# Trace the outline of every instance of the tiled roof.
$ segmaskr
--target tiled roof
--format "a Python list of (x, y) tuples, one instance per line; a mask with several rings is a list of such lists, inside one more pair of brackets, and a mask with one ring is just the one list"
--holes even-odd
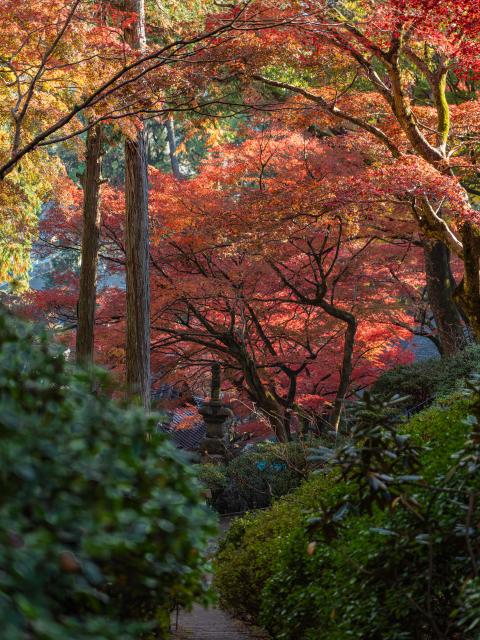
[(204, 421), (200, 418), (194, 421), (190, 426), (183, 428), (180, 426), (189, 418), (198, 415), (195, 409), (183, 408), (178, 408), (171, 413), (169, 424), (158, 424), (159, 430), (169, 434), (174, 443), (178, 448), (190, 450), (194, 450), (198, 449), (202, 440), (206, 434), (206, 426)]

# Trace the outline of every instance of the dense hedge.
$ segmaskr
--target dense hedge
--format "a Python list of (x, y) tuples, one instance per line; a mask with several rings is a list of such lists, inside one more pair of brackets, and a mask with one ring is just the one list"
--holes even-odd
[(214, 526), (201, 503), (200, 490), (192, 473), (173, 446), (152, 431), (156, 420), (147, 418), (140, 409), (122, 408), (92, 389), (107, 382), (104, 373), (71, 372), (61, 354), (51, 345), (46, 335), (16, 321), (0, 308), (0, 614), (1, 640), (135, 640), (156, 628), (156, 637), (162, 637), (171, 604), (205, 598), (203, 551)]
[(381, 376), (373, 385), (372, 392), (378, 397), (387, 399), (396, 394), (403, 396), (408, 396), (407, 406), (414, 407), (437, 397), (443, 397), (463, 387), (466, 380), (473, 374), (480, 371), (480, 345), (473, 345), (449, 357), (433, 358), (407, 365), (392, 368)]
[[(432, 638), (472, 640), (480, 637), (480, 580), (475, 577), (480, 542), (477, 523), (480, 517), (477, 496), (480, 490), (479, 447), (480, 395), (477, 391), (474, 401), (463, 399), (427, 410), (411, 420), (406, 429), (411, 435), (410, 441), (380, 426), (372, 427), (368, 438), (343, 448), (336, 456), (337, 468), (326, 475), (313, 476), (291, 495), (281, 499), (266, 511), (238, 519), (233, 525), (218, 554), (216, 583), (226, 607), (265, 625), (277, 640), (343, 640), (350, 638), (365, 640), (426, 640)], [(402, 465), (408, 450), (413, 459), (418, 454), (419, 480), (414, 476), (399, 475), (398, 470), (378, 476), (374, 471), (375, 464)], [(364, 462), (376, 447), (371, 446), (375, 436), (391, 443), (387, 457), (369, 463), (371, 468), (362, 476)]]
[[(307, 520), (306, 513), (317, 508), (319, 503), (319, 496), (332, 489), (332, 479), (321, 476), (314, 476), (305, 482), (294, 492), (278, 500), (265, 512), (249, 513), (234, 520), (226, 537), (221, 541), (215, 567), (215, 583), (219, 591), (224, 605), (242, 617), (258, 622), (264, 605), (262, 594), (268, 581), (274, 574), (275, 566), (292, 539), (296, 539), (300, 532), (303, 536)], [(306, 539), (301, 543), (302, 555), (306, 548)], [(281, 611), (285, 614), (285, 606), (281, 605)]]

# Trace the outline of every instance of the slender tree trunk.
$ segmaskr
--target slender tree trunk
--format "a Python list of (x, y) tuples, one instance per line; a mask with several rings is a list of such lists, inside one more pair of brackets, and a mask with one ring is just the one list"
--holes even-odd
[[(151, 374), (150, 369), (150, 293), (149, 270), (149, 247), (147, 143), (145, 130), (140, 130), (135, 139), (125, 139), (125, 184), (126, 206), (125, 234), (127, 319), (126, 326), (126, 377), (129, 393), (140, 397), (146, 410), (150, 407)], [(126, 33), (126, 39), (133, 48), (143, 51), (146, 45), (145, 32), (145, 15), (144, 0), (129, 0), (128, 7), (131, 11), (137, 13), (138, 19)]]
[(337, 432), (340, 426), (341, 417), (345, 401), (350, 384), (353, 367), (353, 356), (357, 327), (357, 322), (353, 315), (343, 311), (344, 315), (344, 320), (347, 324), (344, 340), (342, 368), (341, 366), (339, 387), (338, 387), (331, 419), (331, 424)]
[(285, 443), (290, 440), (289, 425), (286, 424), (284, 411), (280, 405), (276, 400), (270, 390), (266, 389), (260, 378), (255, 364), (247, 357), (240, 360), (245, 378), (250, 397), (254, 400), (259, 408), (268, 419), (276, 436), (280, 442)]
[(177, 154), (177, 144), (175, 132), (175, 126), (174, 121), (172, 116), (168, 116), (170, 117), (165, 120), (164, 124), (167, 134), (168, 143), (169, 147), (169, 155), (171, 164), (172, 172), (175, 178), (179, 180), (183, 179), (183, 175), (182, 175)]
[(89, 130), (87, 137), (86, 150), (86, 168), (83, 180), (84, 201), (83, 208), (83, 223), (81, 261), (79, 295), (77, 306), (76, 358), (78, 363), (88, 364), (93, 361), (97, 271), (98, 261), (98, 250), (101, 220), (100, 201), (101, 175), (101, 161), (103, 150), (103, 127), (99, 125)]
[(465, 347), (466, 343), (466, 335), (464, 326), (454, 298), (455, 285), (451, 271), (449, 250), (441, 241), (426, 239), (423, 244), (424, 248), (425, 269), (427, 285), (427, 297), (435, 321), (441, 348), (442, 355), (450, 355)]
[[(291, 441), (290, 422), (290, 417), (285, 415), (281, 415), (276, 418), (272, 418), (273, 413), (270, 408), (267, 414), (270, 418), (270, 421), (274, 432), (279, 442), (283, 443), (287, 443)], [(278, 406), (277, 410), (281, 410)]]
[(126, 351), (126, 375), (128, 388), (131, 394), (140, 396), (146, 409), (150, 404), (150, 295), (149, 272), (148, 215), (148, 194), (146, 144), (145, 132), (140, 132), (136, 140), (125, 140), (125, 155), (126, 177), (125, 181), (126, 201), (125, 239), (126, 257), (127, 328)]
[(284, 410), (283, 421), (283, 431), (286, 441), (291, 441), (292, 437), (291, 431), (292, 411), (289, 407)]

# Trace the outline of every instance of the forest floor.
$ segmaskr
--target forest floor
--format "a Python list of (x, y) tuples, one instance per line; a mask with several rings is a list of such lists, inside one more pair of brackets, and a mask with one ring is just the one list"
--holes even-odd
[[(241, 621), (234, 618), (218, 607), (206, 608), (196, 604), (190, 612), (181, 610), (178, 613), (174, 611), (171, 618), (172, 640), (266, 640), (269, 636), (260, 630), (248, 626)], [(220, 520), (220, 528), (222, 533), (227, 532), (232, 518), (225, 517)], [(214, 553), (218, 541), (214, 540), (212, 544), (212, 553)]]

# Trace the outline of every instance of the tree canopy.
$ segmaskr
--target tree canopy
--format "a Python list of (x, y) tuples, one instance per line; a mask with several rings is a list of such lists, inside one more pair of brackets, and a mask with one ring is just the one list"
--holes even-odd
[[(41, 313), (69, 346), (74, 347), (80, 274), (79, 257), (85, 238), (85, 135), (92, 126), (104, 126), (102, 173), (97, 194), (99, 285), (95, 300), (95, 358), (122, 376), (128, 357), (124, 278), (131, 262), (125, 242), (129, 232), (119, 139), (144, 131), (149, 144), (148, 228), (152, 385), (187, 381), (202, 391), (205, 370), (216, 360), (225, 367), (225, 392), (263, 412), (283, 439), (289, 437), (292, 419), (323, 417), (337, 428), (346, 400), (393, 364), (413, 358), (412, 336), (421, 336), (449, 355), (480, 335), (480, 298), (478, 214), (478, 36), (479, 10), (477, 3), (418, 0), (275, 2), (256, 0), (234, 4), (210, 2), (172, 3), (59, 2), (54, 13), (37, 3), (10, 3), (2, 31), (2, 135), (0, 197), (2, 201), (2, 279), (8, 281), (25, 280), (33, 242), (35, 262), (49, 260), (54, 267), (45, 284), (12, 301), (27, 312)], [(145, 44), (136, 49), (128, 33), (143, 19)]]

